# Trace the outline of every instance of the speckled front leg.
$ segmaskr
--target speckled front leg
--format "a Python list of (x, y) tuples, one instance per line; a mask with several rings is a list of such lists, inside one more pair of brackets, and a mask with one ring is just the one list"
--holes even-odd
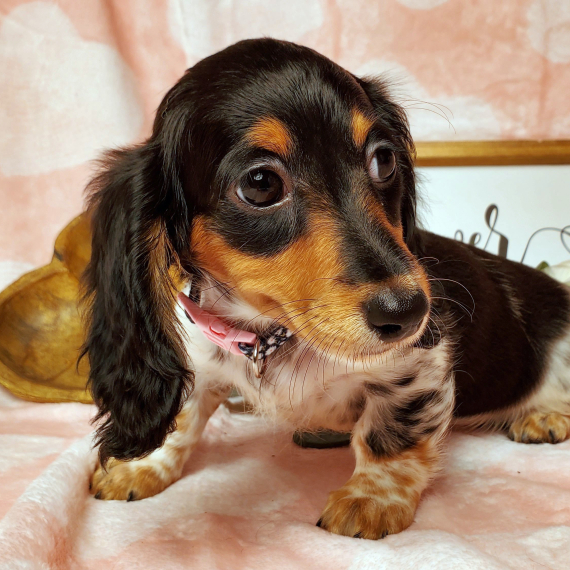
[(438, 470), (440, 463), (440, 443), (450, 423), (453, 405), (453, 382), (449, 380), (440, 383), (436, 389), (411, 390), (404, 394), (390, 394), (383, 397), (369, 396), (364, 414), (355, 426), (351, 444), (356, 456), (355, 472), (344, 486), (330, 494), (318, 525), (334, 533), (359, 538), (376, 539), (405, 530), (412, 522), (422, 493)]

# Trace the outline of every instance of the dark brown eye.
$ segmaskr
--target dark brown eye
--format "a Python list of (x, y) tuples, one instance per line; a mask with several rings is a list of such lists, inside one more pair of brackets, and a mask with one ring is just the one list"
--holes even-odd
[(383, 148), (377, 148), (373, 154), (368, 167), (368, 172), (373, 180), (379, 182), (386, 182), (392, 177), (396, 169), (396, 161), (394, 152), (392, 150)]
[(238, 196), (242, 201), (260, 208), (270, 206), (280, 201), (284, 196), (284, 187), (282, 179), (273, 171), (266, 169), (257, 169), (248, 173), (240, 185), (237, 192)]

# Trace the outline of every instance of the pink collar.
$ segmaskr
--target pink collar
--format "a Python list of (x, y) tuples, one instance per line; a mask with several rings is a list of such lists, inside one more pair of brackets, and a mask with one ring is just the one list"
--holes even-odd
[(178, 299), (193, 322), (211, 342), (233, 354), (240, 355), (244, 355), (244, 351), (239, 349), (239, 343), (254, 346), (258, 343), (258, 339), (257, 334), (229, 326), (213, 314), (201, 308), (187, 296), (182, 293), (178, 293)]

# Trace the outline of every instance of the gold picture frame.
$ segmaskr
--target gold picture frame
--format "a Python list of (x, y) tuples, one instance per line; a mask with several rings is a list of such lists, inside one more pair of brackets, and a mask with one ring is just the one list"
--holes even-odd
[(498, 141), (416, 142), (417, 153), (416, 166), (472, 166), (495, 165), (543, 165), (570, 164), (570, 140), (523, 140), (519, 141)]

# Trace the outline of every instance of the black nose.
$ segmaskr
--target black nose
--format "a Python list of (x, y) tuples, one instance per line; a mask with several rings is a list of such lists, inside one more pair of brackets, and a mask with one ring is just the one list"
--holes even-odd
[(379, 296), (365, 304), (365, 313), (369, 324), (385, 342), (394, 342), (412, 335), (417, 331), (429, 309), (429, 304), (425, 294), (422, 290), (412, 291), (393, 289), (388, 289)]

